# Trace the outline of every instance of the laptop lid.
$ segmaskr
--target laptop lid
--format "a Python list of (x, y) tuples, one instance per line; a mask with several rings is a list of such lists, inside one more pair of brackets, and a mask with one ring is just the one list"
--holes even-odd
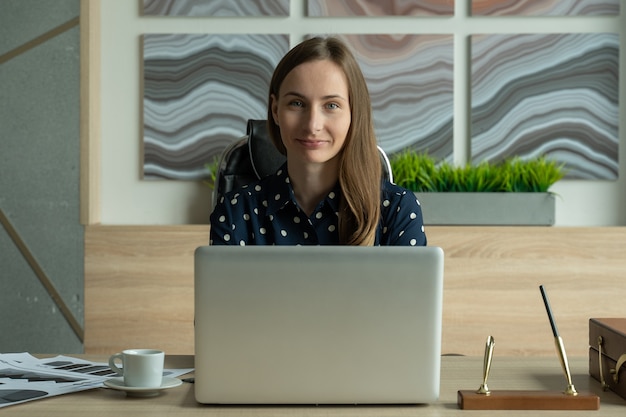
[(370, 404), (431, 403), (439, 397), (443, 279), (443, 251), (437, 247), (271, 246), (206, 246), (196, 249), (195, 256), (195, 394), (197, 402), (220, 404)]

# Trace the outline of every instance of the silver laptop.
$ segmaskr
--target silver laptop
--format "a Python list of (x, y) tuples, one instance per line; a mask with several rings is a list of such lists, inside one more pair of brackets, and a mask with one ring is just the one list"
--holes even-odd
[(397, 404), (434, 402), (439, 396), (443, 283), (443, 251), (436, 247), (269, 246), (204, 246), (195, 251), (195, 397), (199, 403), (222, 404)]

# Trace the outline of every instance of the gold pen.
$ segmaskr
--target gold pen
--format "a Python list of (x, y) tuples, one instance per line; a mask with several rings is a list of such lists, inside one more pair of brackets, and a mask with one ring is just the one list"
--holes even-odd
[(559, 357), (567, 382), (567, 386), (564, 394), (576, 396), (578, 394), (573, 384), (566, 353), (562, 338), (559, 335), (558, 330), (554, 321), (548, 298), (543, 285), (540, 285), (541, 294), (545, 305), (552, 330), (555, 340), (555, 344)]
[(488, 336), (486, 343), (484, 356), (483, 371), (483, 382), (479, 388), (476, 393), (485, 395), (490, 396), (491, 392), (488, 387), (487, 382), (491, 366), (495, 342), (493, 336)]

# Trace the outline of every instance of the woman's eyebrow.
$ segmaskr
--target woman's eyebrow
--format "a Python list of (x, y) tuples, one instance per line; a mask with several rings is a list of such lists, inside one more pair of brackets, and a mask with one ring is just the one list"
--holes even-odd
[(302, 98), (305, 98), (304, 95), (301, 94), (295, 91), (288, 91), (283, 94), (283, 96), (294, 96)]
[[(296, 91), (288, 91), (283, 94), (283, 96), (297, 96), (295, 97), (306, 99), (306, 98), (303, 94), (299, 93)], [(339, 94), (330, 94), (325, 96), (321, 98), (325, 100), (330, 99), (337, 99), (348, 100)]]

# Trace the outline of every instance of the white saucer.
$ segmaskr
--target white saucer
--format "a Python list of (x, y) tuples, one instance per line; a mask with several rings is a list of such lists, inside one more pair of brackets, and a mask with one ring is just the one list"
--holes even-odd
[(128, 396), (147, 397), (159, 395), (159, 391), (179, 386), (183, 383), (179, 378), (163, 377), (161, 387), (129, 387), (124, 384), (123, 377), (115, 377), (105, 381), (104, 385), (113, 389), (125, 391)]

